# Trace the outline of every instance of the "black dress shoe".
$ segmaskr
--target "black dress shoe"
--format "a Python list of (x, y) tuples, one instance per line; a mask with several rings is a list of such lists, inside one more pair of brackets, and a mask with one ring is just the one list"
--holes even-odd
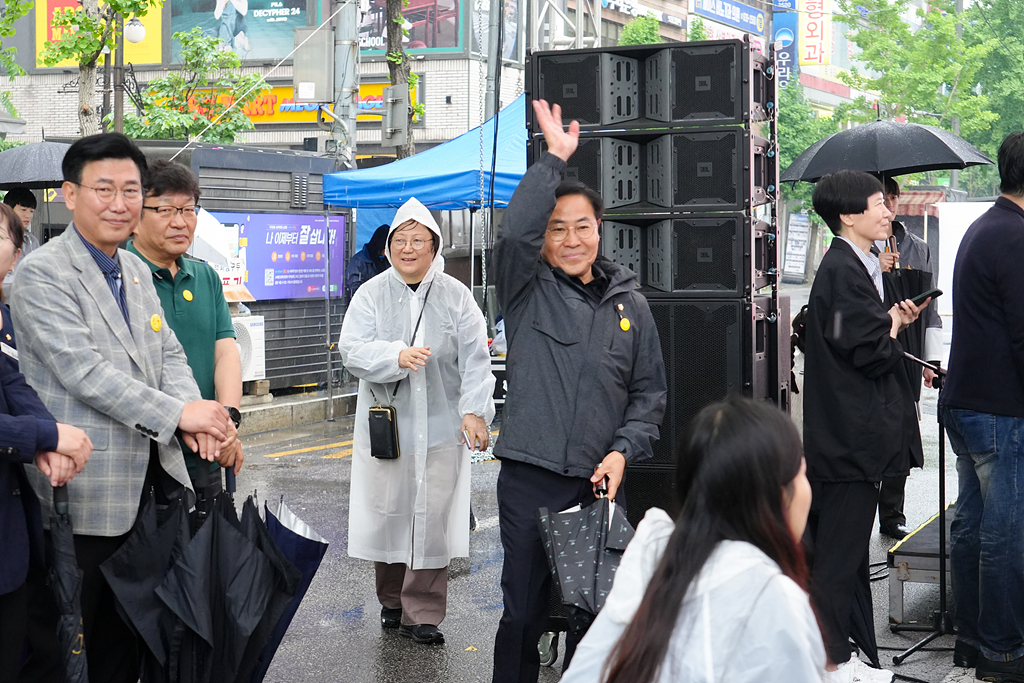
[(993, 683), (1024, 683), (1024, 656), (1007, 662), (990, 660), (980, 654), (977, 659), (976, 679)]
[(443, 644), (445, 640), (443, 635), (436, 626), (427, 624), (420, 624), (410, 626), (403, 624), (399, 628), (399, 634), (404, 637), (410, 638), (415, 642), (423, 644)]
[(402, 608), (396, 608), (392, 609), (388, 608), (382, 608), (380, 616), (382, 627), (390, 629), (398, 628), (401, 622), (402, 612)]
[(892, 524), (890, 525), (880, 526), (880, 532), (881, 534), (897, 540), (902, 540), (911, 532), (906, 527), (900, 524)]
[(953, 654), (953, 662), (954, 666), (966, 668), (973, 668), (977, 666), (979, 655), (979, 650), (967, 643), (956, 639)]

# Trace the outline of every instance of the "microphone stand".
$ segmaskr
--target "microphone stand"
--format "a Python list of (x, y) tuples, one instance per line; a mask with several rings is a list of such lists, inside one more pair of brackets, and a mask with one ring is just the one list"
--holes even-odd
[[(946, 586), (946, 530), (945, 477), (945, 435), (941, 412), (937, 410), (937, 420), (939, 428), (939, 486), (939, 512), (938, 516), (939, 530), (939, 609), (933, 613), (933, 622), (932, 626), (891, 625), (890, 630), (894, 633), (909, 631), (925, 631), (929, 632), (919, 642), (892, 658), (894, 664), (902, 664), (908, 657), (939, 637), (955, 633), (947, 607)], [(945, 370), (922, 360), (905, 351), (904, 358), (936, 373), (940, 381), (940, 398), (942, 380), (946, 374)]]

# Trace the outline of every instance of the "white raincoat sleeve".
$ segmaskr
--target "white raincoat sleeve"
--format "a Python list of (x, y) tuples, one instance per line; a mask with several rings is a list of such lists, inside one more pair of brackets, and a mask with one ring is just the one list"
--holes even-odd
[(342, 329), (339, 339), (339, 352), (346, 368), (355, 376), (365, 381), (383, 384), (395, 382), (407, 376), (410, 371), (399, 366), (399, 353), (409, 346), (403, 340), (385, 341), (376, 339), (378, 316), (375, 302), (369, 290), (364, 286), (359, 289), (353, 297), (343, 321)]
[(461, 397), (459, 403), (459, 415), (463, 417), (471, 413), (481, 417), (488, 426), (493, 419), (495, 412), (493, 397), (495, 380), (491, 370), (490, 354), (487, 345), (487, 334), (486, 323), (482, 313), (467, 289), (463, 296), (461, 317), (458, 324), (459, 349), (458, 356), (461, 381)]

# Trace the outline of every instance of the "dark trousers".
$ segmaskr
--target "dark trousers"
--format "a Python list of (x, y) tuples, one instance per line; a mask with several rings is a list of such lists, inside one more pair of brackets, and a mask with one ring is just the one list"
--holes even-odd
[(128, 534), (116, 537), (74, 535), (75, 548), (78, 564), (83, 572), (81, 599), (83, 630), (90, 680), (111, 683), (137, 683), (139, 676), (139, 648), (134, 633), (117, 613), (115, 596), (99, 568), (126, 540)]
[(835, 483), (812, 482), (812, 501), (805, 537), (810, 550), (810, 592), (817, 609), (827, 654), (832, 663), (841, 664), (851, 658), (849, 638), (859, 631), (860, 638), (866, 638), (874, 645), (875, 639), (869, 572), (869, 544), (878, 498), (878, 486), (870, 482), (855, 482)]
[(26, 617), (28, 601), (28, 587), (24, 582), (20, 587), (11, 592), (0, 595), (0, 683), (12, 683), (17, 680), (18, 674), (21, 668), (21, 663), (26, 636)]
[(878, 506), (879, 526), (882, 528), (905, 525), (906, 519), (904, 512), (905, 490), (907, 475), (893, 477), (887, 477), (882, 480), (879, 491)]
[[(24, 602), (15, 608), (22, 610), (8, 614), (7, 606), (0, 606), (0, 622), (9, 617), (20, 621), (21, 642), (26, 644), (24, 651), (28, 655), (20, 670), (14, 669), (16, 680), (26, 683), (62, 683), (64, 679), (61, 650), (55, 636), (56, 628), (56, 606), (51, 588), (46, 584), (45, 570), (32, 568), (23, 587)], [(0, 664), (0, 680), (9, 681), (6, 664)], [(0, 650), (6, 639), (6, 635), (0, 635)], [(23, 653), (23, 648), (19, 645), (19, 659)]]
[[(501, 583), (504, 605), (495, 640), (493, 683), (537, 683), (539, 672), (538, 640), (545, 630), (549, 612), (551, 572), (541, 539), (537, 516), (538, 508), (545, 507), (552, 511), (560, 511), (578, 504), (586, 506), (595, 501), (590, 479), (567, 477), (536, 466), (503, 459), (497, 483), (500, 531), (504, 555)], [(570, 628), (566, 646), (567, 655), (582, 636)]]

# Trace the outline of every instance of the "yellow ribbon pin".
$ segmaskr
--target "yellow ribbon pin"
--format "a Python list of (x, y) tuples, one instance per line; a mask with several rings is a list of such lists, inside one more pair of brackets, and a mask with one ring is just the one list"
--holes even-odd
[(183, 291), (183, 298), (187, 301), (192, 301), (193, 299), (193, 295), (191, 291), (187, 289)]
[(624, 317), (620, 319), (620, 328), (624, 331), (629, 331), (631, 324), (628, 318)]
[(152, 328), (155, 332), (159, 332), (162, 327), (162, 320), (160, 316), (156, 314), (151, 316), (150, 323)]

